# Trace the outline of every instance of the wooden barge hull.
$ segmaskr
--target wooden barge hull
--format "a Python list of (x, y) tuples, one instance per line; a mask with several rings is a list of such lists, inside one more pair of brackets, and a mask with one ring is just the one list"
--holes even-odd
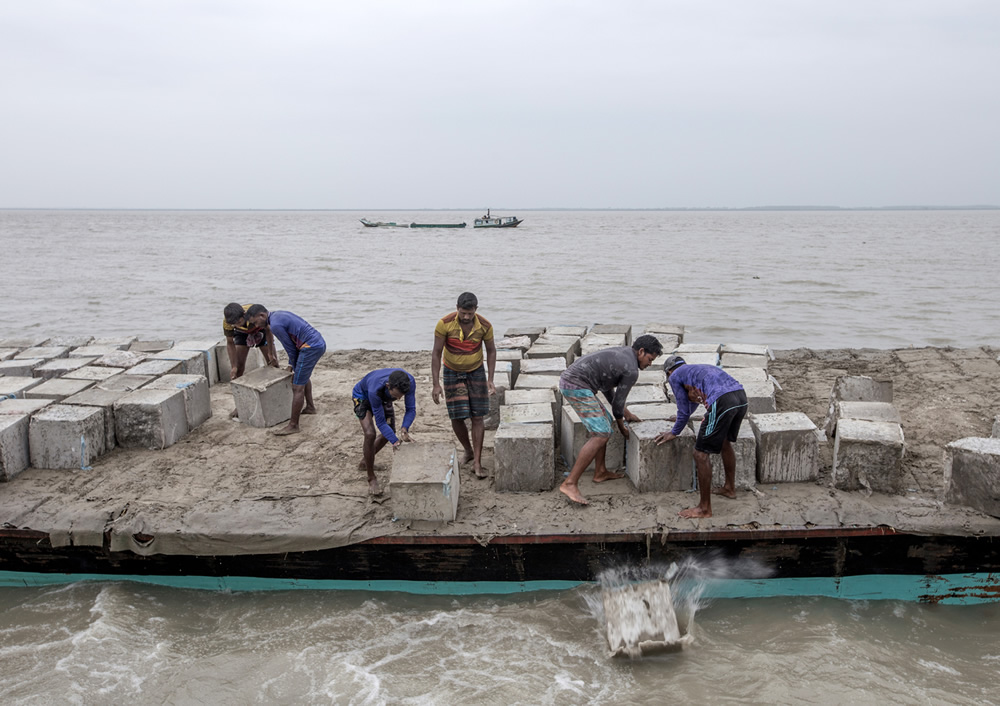
[(743, 568), (739, 575), (723, 572), (706, 579), (706, 596), (734, 598), (814, 595), (853, 599), (882, 599), (961, 604), (1000, 601), (1000, 538), (985, 536), (921, 535), (879, 528), (828, 528), (734, 529), (653, 534), (526, 535), (498, 537), (482, 542), (467, 536), (387, 536), (336, 548), (288, 553), (215, 556), (191, 555), (141, 555), (94, 546), (52, 547), (46, 532), (0, 528), (0, 586), (42, 585), (87, 580), (130, 580), (181, 587), (230, 590), (316, 589), (375, 590), (455, 594), (500, 593), (567, 588), (598, 581), (604, 571), (630, 567), (654, 573), (675, 563), (691, 562)]

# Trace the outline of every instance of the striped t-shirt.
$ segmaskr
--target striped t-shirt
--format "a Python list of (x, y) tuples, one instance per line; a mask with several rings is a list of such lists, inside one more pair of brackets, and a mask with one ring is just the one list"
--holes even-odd
[(441, 319), (435, 327), (435, 336), (445, 339), (443, 355), (443, 363), (447, 368), (460, 372), (468, 372), (476, 369), (482, 365), (483, 361), (482, 345), (484, 341), (492, 341), (494, 337), (492, 323), (477, 314), (474, 318), (473, 325), (468, 337), (464, 334), (456, 312), (452, 312)]

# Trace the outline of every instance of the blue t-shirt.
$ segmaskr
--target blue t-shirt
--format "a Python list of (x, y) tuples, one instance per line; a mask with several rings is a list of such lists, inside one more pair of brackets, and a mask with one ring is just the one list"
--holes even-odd
[[(378, 430), (390, 443), (394, 444), (399, 440), (386, 421), (383, 403), (392, 399), (385, 385), (390, 375), (397, 370), (402, 370), (397, 368), (374, 370), (363, 377), (353, 388), (352, 395), (353, 399), (367, 400), (372, 410), (373, 419)], [(410, 390), (404, 395), (405, 411), (402, 427), (408, 430), (414, 421), (416, 412), (415, 401), (415, 378), (406, 371), (401, 371), (407, 374), (410, 384)]]
[(668, 379), (676, 400), (678, 411), (676, 422), (672, 430), (673, 434), (678, 435), (683, 429), (691, 415), (699, 405), (689, 399), (684, 385), (692, 386), (704, 393), (706, 409), (710, 409), (717, 399), (726, 393), (744, 389), (742, 385), (718, 366), (699, 364), (683, 364), (675, 369), (670, 375)]
[(298, 358), (299, 351), (304, 348), (325, 348), (326, 344), (320, 333), (299, 316), (287, 311), (275, 311), (269, 313), (268, 322), (273, 335), (282, 345), (288, 357), (288, 364), (294, 368)]

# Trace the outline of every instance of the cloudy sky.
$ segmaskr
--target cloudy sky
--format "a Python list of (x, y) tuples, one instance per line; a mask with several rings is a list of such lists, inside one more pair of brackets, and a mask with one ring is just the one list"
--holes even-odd
[(825, 204), (845, 206), (1000, 204), (1000, 4), (992, 0), (779, 1), (567, 0), (273, 0), (112, 1), (17, 2), (0, 2), (0, 207), (373, 209), (460, 208), (633, 208)]

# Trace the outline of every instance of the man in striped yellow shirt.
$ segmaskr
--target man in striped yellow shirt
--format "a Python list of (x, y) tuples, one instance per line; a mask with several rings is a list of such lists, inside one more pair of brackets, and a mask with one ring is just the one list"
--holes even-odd
[[(474, 461), (473, 470), (478, 478), (487, 477), (480, 464), (485, 431), (484, 419), (489, 412), (489, 396), (496, 393), (493, 381), (496, 362), (493, 327), (487, 319), (477, 315), (478, 301), (474, 293), (466, 292), (459, 296), (456, 311), (445, 316), (436, 324), (432, 363), (432, 397), (435, 404), (439, 404), (442, 392), (441, 367), (444, 362), (444, 395), (453, 429), (465, 452), (464, 462)], [(483, 364), (483, 348), (486, 352), (486, 370)], [(465, 421), (470, 418), (471, 437)]]

